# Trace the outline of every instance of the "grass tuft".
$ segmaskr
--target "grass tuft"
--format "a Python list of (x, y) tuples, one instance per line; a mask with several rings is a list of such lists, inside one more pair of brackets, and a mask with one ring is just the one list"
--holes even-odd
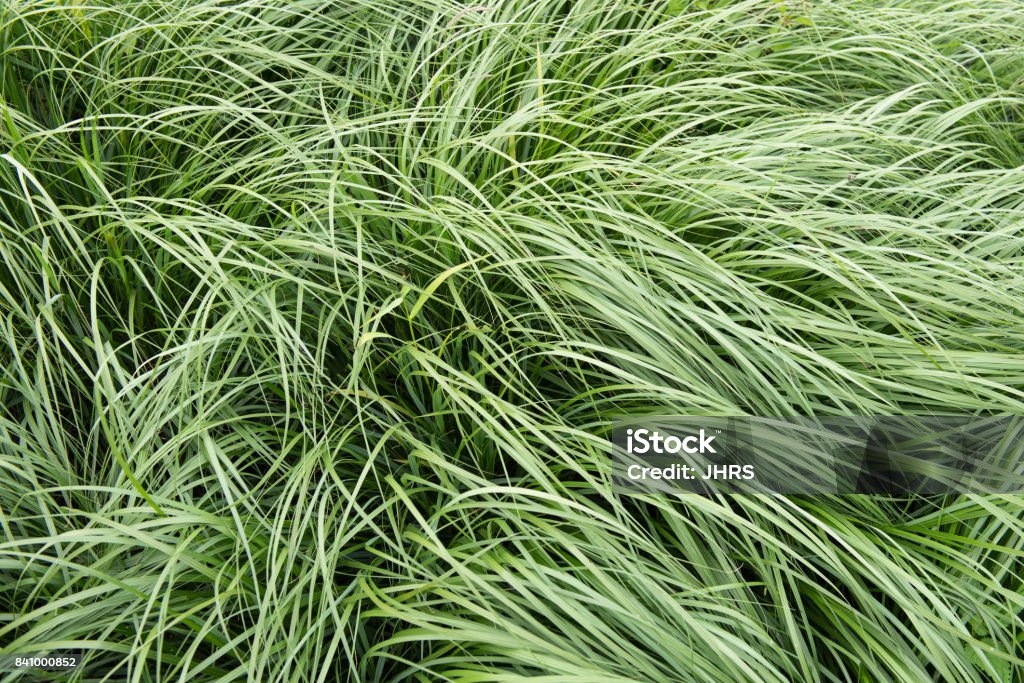
[(82, 1), (10, 0), (0, 8), (0, 339), (0, 639), (4, 653), (84, 649), (86, 662), (69, 680), (588, 682), (601, 681), (1009, 681), (1024, 678), (1024, 501), (1018, 496), (947, 496), (939, 499), (613, 496), (605, 437), (611, 422), (654, 412), (687, 415), (1024, 414), (1024, 6), (1017, 0), (496, 1), (399, 0)]

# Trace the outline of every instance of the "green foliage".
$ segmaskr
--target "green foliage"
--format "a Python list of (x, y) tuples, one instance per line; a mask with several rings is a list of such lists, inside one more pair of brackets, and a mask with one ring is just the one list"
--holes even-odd
[(749, 0), (734, 2), (349, 0), (149, 0), (142, 2), (12, 0), (0, 7), (0, 573), (0, 646), (20, 653), (82, 647), (88, 659), (71, 680), (437, 681), (1005, 681), (1024, 677), (1022, 567), (1024, 503), (1019, 496), (949, 496), (938, 499), (614, 496), (605, 434), (612, 421), (645, 413), (786, 415), (1024, 413), (1024, 6), (1017, 0)]

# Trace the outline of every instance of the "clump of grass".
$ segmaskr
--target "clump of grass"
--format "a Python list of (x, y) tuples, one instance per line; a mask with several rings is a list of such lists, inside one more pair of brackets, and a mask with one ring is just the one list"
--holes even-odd
[(661, 2), (505, 0), (474, 4), (431, 0), (92, 3), (13, 0), (0, 9), (0, 456), (0, 642), (8, 653), (83, 648), (87, 659), (72, 680), (465, 681), (1009, 681), (1024, 676), (1021, 497), (956, 495), (938, 499), (614, 496), (604, 436), (611, 421), (647, 413), (788, 415), (1021, 413), (1024, 408), (1024, 8), (1015, 0)]

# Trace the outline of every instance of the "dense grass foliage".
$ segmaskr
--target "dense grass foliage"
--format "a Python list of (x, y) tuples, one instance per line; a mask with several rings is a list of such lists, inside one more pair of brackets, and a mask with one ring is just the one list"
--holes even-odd
[(784, 415), (1024, 413), (1024, 4), (1017, 0), (672, 0), (490, 0), (480, 5), (433, 0), (7, 0), (0, 9), (0, 550), (0, 644), (10, 653), (82, 647), (89, 656), (73, 679), (152, 681), (800, 681), (1010, 681), (1024, 678), (1024, 499), (1012, 496), (948, 496), (938, 499), (618, 496), (611, 493), (605, 431), (614, 419), (645, 414)]

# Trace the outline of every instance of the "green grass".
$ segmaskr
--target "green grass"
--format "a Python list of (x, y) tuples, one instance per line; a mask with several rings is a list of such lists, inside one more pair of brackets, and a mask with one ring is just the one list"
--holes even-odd
[(1024, 497), (991, 495), (930, 498), (613, 495), (606, 436), (613, 421), (655, 413), (691, 415), (1024, 414), (1024, 4), (1016, 0), (490, 1), (475, 5), (436, 0), (144, 0), (7, 0), (0, 9), (0, 405), (0, 643), (6, 652), (87, 651), (75, 680), (183, 681), (731, 682), (1008, 681), (1024, 679)]

